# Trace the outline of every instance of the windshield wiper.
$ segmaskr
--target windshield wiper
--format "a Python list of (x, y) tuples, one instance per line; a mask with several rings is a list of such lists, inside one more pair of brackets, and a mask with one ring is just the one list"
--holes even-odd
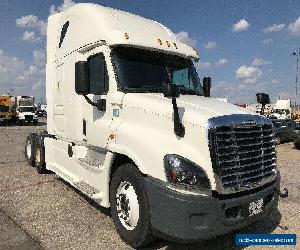
[(187, 88), (183, 85), (177, 85), (179, 89), (179, 93), (183, 95), (195, 95), (199, 96), (200, 94), (194, 89)]
[[(163, 87), (145, 86), (141, 86), (143, 87), (134, 87), (136, 88), (126, 87), (122, 89), (126, 92), (139, 93), (162, 93), (163, 91)], [(188, 95), (201, 95), (195, 91), (191, 89), (187, 89), (183, 87), (181, 87), (179, 91), (181, 93), (179, 94)]]
[(194, 90), (190, 89), (180, 88), (180, 94), (186, 95), (184, 94), (191, 95), (200, 95)]
[(163, 88), (161, 87), (146, 86), (142, 86), (142, 87), (133, 88), (127, 87), (126, 87), (122, 89), (126, 92), (139, 93), (162, 93)]

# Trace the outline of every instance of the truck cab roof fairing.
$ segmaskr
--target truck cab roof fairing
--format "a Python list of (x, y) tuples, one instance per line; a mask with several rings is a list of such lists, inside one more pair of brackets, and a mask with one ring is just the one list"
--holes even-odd
[[(48, 55), (48, 62), (53, 61), (70, 53), (87, 44), (91, 44), (104, 39), (108, 45), (126, 45), (131, 46), (146, 47), (163, 51), (170, 53), (174, 53), (193, 58), (198, 59), (198, 54), (193, 48), (177, 40), (175, 34), (170, 30), (158, 22), (136, 15), (126, 12), (94, 4), (87, 4), (77, 4), (73, 6), (66, 11), (49, 17), (49, 25), (48, 29), (51, 28), (51, 22), (59, 23), (59, 27), (56, 31), (56, 42), (54, 38), (48, 40), (48, 44), (52, 43), (52, 48), (56, 46), (56, 55)], [(60, 49), (59, 44), (62, 26), (69, 20), (68, 32), (65, 37)]]

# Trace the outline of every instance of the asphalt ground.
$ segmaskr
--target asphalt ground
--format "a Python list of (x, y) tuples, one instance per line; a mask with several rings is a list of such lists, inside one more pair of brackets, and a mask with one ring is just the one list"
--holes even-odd
[[(131, 249), (120, 238), (116, 232), (110, 215), (110, 211), (99, 206), (54, 174), (38, 175), (34, 168), (28, 165), (24, 157), (24, 147), (26, 136), (31, 132), (45, 129), (45, 124), (41, 122), (38, 126), (4, 127), (0, 127), (0, 249)], [(288, 188), (290, 196), (286, 199), (281, 199), (279, 203), (279, 211), (272, 214), (265, 220), (238, 231), (210, 240), (193, 244), (178, 244), (159, 239), (150, 245), (148, 249), (241, 249), (234, 244), (234, 237), (236, 233), (296, 233), (299, 237), (300, 231), (300, 152), (293, 148), (293, 143), (278, 145), (278, 163), (282, 178), (282, 187)], [(251, 246), (246, 249), (262, 249), (262, 247), (255, 247)], [(289, 247), (280, 247), (280, 249), (289, 249)], [(264, 247), (265, 250), (271, 247)]]

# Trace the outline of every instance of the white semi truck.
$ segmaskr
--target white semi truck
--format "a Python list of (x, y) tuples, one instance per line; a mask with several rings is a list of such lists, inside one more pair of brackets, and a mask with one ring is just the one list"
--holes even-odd
[(35, 126), (38, 122), (38, 119), (36, 113), (36, 108), (34, 105), (35, 98), (32, 96), (13, 96), (15, 97), (11, 97), (11, 102), (13, 106), (12, 111), (16, 122), (21, 125), (30, 124), (35, 124)]
[(262, 116), (250, 114), (236, 106), (210, 98), (210, 78), (206, 77), (201, 84), (192, 62), (199, 59), (195, 49), (177, 40), (173, 32), (159, 23), (133, 14), (93, 4), (77, 4), (63, 12), (53, 15), (48, 18), (46, 91), (47, 97), (47, 130), (40, 134), (29, 134), (24, 152), (29, 162), (41, 173), (52, 171), (104, 207), (110, 208), (117, 232), (125, 242), (133, 247), (144, 246), (156, 237), (164, 237), (174, 240), (192, 241), (211, 238), (245, 226), (265, 217), (277, 208), (280, 178), (277, 166), (272, 124), (270, 120)]

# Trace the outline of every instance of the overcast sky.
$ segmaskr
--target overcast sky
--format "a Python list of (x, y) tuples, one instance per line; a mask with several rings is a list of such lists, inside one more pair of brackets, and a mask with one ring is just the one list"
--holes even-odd
[[(272, 99), (276, 100), (279, 94), (284, 98), (294, 98), (295, 88), (295, 71), (296, 57), (291, 55), (294, 49), (300, 51), (300, 1), (285, 0), (245, 1), (200, 1), (196, 0), (190, 1), (134, 0), (123, 0), (110, 1), (101, 0), (92, 2), (127, 11), (158, 21), (172, 29), (181, 40), (199, 49), (201, 61), (196, 64), (198, 73), (201, 78), (205, 75), (211, 76), (213, 82), (212, 95), (218, 97), (228, 97), (230, 102), (245, 103), (255, 101), (255, 93), (260, 92), (269, 93)], [(57, 0), (53, 1), (47, 0), (0, 0), (0, 95), (13, 90), (15, 95), (35, 95), (38, 100), (45, 97), (45, 54), (47, 18), (49, 14), (65, 10), (74, 4), (87, 1)]]

